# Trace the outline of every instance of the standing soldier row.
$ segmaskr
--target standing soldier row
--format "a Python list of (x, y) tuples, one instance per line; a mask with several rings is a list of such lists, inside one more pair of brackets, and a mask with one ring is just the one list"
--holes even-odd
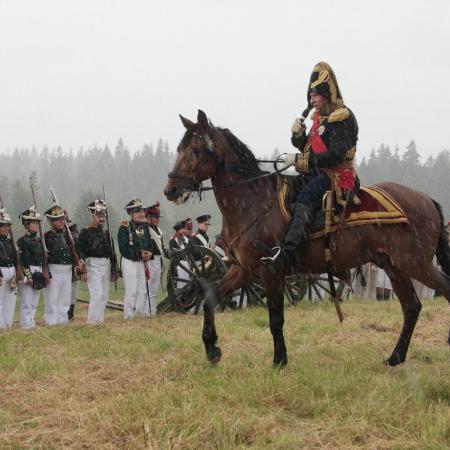
[[(69, 218), (62, 206), (56, 203), (44, 213), (50, 225), (50, 230), (42, 234), (42, 218), (34, 205), (19, 215), (26, 232), (17, 242), (17, 250), (11, 237), (11, 219), (5, 208), (0, 208), (0, 328), (8, 328), (12, 326), (17, 290), (21, 298), (20, 309), (20, 324), (23, 329), (35, 328), (35, 318), (39, 300), (40, 290), (44, 288), (44, 319), (46, 325), (66, 324), (73, 316), (77, 285), (79, 278), (87, 282), (90, 298), (87, 322), (92, 323), (103, 322), (106, 305), (109, 298), (110, 281), (116, 281), (118, 274), (113, 241), (109, 231), (109, 222), (105, 231), (104, 226), (107, 221), (107, 206), (104, 200), (96, 199), (87, 206), (92, 222), (78, 234), (74, 223), (69, 227)], [(125, 286), (124, 305), (124, 318), (129, 319), (136, 315), (153, 317), (157, 309), (157, 296), (163, 270), (163, 257), (188, 245), (202, 245), (210, 248), (210, 240), (207, 234), (210, 216), (204, 215), (197, 218), (199, 224), (197, 232), (192, 233), (192, 222), (189, 218), (174, 225), (174, 233), (169, 243), (170, 251), (165, 248), (159, 223), (161, 215), (159, 202), (145, 209), (140, 199), (134, 199), (124, 207), (131, 219), (121, 223), (118, 233), (118, 241), (121, 257), (121, 269)], [(23, 272), (24, 280), (20, 282), (17, 267)]]

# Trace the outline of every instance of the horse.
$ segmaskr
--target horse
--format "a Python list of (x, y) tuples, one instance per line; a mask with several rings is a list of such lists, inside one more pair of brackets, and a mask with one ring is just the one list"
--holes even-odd
[[(214, 365), (221, 359), (221, 349), (216, 345), (218, 337), (215, 326), (215, 309), (219, 298), (247, 285), (254, 275), (258, 276), (266, 292), (271, 332), (274, 346), (273, 365), (280, 366), (287, 364), (288, 358), (283, 332), (284, 314), (283, 273), (275, 273), (260, 261), (262, 255), (255, 242), (264, 242), (269, 248), (279, 244), (287, 229), (277, 200), (277, 180), (273, 173), (262, 171), (252, 151), (228, 129), (214, 126), (203, 111), (198, 110), (197, 124), (180, 115), (186, 131), (177, 148), (177, 157), (164, 190), (165, 197), (176, 204), (182, 204), (195, 193), (201, 191), (202, 182), (209, 179), (222, 217), (222, 239), (228, 255), (233, 263), (216, 287), (202, 283), (205, 293), (202, 337), (207, 358)], [(398, 341), (392, 353), (384, 362), (389, 366), (395, 366), (405, 361), (411, 338), (422, 306), (413, 286), (413, 278), (441, 294), (450, 302), (450, 247), (440, 205), (425, 194), (393, 182), (383, 182), (373, 186), (389, 194), (401, 206), (410, 224), (367, 224), (355, 227), (344, 227), (340, 230), (332, 260), (335, 274), (344, 273), (352, 268), (371, 262), (383, 268), (388, 274), (403, 311), (403, 324)], [(309, 240), (307, 247), (293, 264), (297, 273), (327, 273), (324, 238)], [(438, 270), (432, 262), (435, 254), (442, 270)], [(447, 340), (450, 346), (450, 332)]]

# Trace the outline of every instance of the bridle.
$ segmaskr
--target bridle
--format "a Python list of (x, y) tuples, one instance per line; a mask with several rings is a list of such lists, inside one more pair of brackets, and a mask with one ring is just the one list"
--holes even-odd
[[(273, 163), (275, 168), (274, 172), (265, 172), (256, 176), (219, 186), (214, 187), (203, 187), (201, 182), (196, 180), (195, 176), (188, 176), (180, 175), (174, 172), (168, 172), (168, 178), (180, 180), (185, 182), (187, 187), (192, 191), (196, 191), (200, 194), (207, 191), (229, 188), (266, 178), (279, 174), (288, 169), (288, 166), (280, 169), (277, 168), (277, 164), (283, 161), (279, 159), (273, 160), (262, 160), (256, 159), (256, 163)], [(212, 159), (215, 161), (215, 169), (222, 168), (227, 171), (240, 172), (248, 172), (248, 167), (241, 165), (230, 165), (229, 162), (218, 156), (214, 150), (214, 145), (212, 140), (208, 133), (200, 134), (195, 131), (192, 134), (203, 141), (206, 147), (203, 153), (202, 158), (199, 163), (203, 164)]]

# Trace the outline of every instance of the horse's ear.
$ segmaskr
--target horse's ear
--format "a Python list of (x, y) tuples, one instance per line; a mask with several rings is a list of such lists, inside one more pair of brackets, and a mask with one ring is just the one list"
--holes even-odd
[(194, 123), (188, 119), (184, 117), (180, 114), (179, 116), (182, 122), (183, 126), (187, 129), (189, 129), (193, 127), (194, 125)]
[(204, 132), (205, 134), (208, 130), (208, 119), (206, 115), (203, 111), (199, 109), (198, 111), (197, 122), (200, 129), (200, 131)]

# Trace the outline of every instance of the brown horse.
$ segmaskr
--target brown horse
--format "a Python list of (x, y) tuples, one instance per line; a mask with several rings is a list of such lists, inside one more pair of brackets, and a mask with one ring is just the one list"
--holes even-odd
[[(217, 336), (215, 328), (214, 315), (217, 299), (247, 284), (255, 273), (261, 279), (267, 295), (271, 331), (274, 343), (274, 365), (287, 364), (287, 353), (283, 334), (284, 314), (283, 274), (274, 274), (260, 262), (261, 253), (255, 249), (254, 242), (259, 240), (271, 247), (277, 245), (284, 235), (286, 227), (276, 200), (277, 190), (275, 177), (261, 171), (252, 152), (227, 129), (215, 127), (209, 122), (204, 112), (199, 111), (196, 124), (180, 116), (183, 124), (187, 130), (177, 150), (177, 158), (164, 191), (167, 198), (178, 204), (187, 200), (192, 193), (199, 190), (202, 182), (210, 178), (217, 202), (223, 217), (222, 237), (228, 252), (234, 262), (223, 278), (215, 291), (205, 283), (204, 322), (202, 337), (208, 359), (214, 363), (219, 361), (221, 354), (220, 348), (216, 346)], [(395, 183), (383, 183), (376, 185), (395, 199), (407, 216), (410, 224), (369, 224), (341, 230), (333, 257), (333, 266), (336, 274), (371, 261), (385, 269), (401, 304), (404, 320), (399, 340), (386, 364), (394, 366), (405, 361), (410, 340), (421, 309), (421, 304), (412, 284), (412, 278), (441, 293), (450, 303), (450, 258), (450, 251), (440, 206), (426, 195)], [(328, 271), (324, 255), (325, 243), (323, 238), (310, 240), (306, 250), (295, 264), (298, 272), (322, 273)], [(445, 274), (438, 270), (432, 263), (435, 254)]]

